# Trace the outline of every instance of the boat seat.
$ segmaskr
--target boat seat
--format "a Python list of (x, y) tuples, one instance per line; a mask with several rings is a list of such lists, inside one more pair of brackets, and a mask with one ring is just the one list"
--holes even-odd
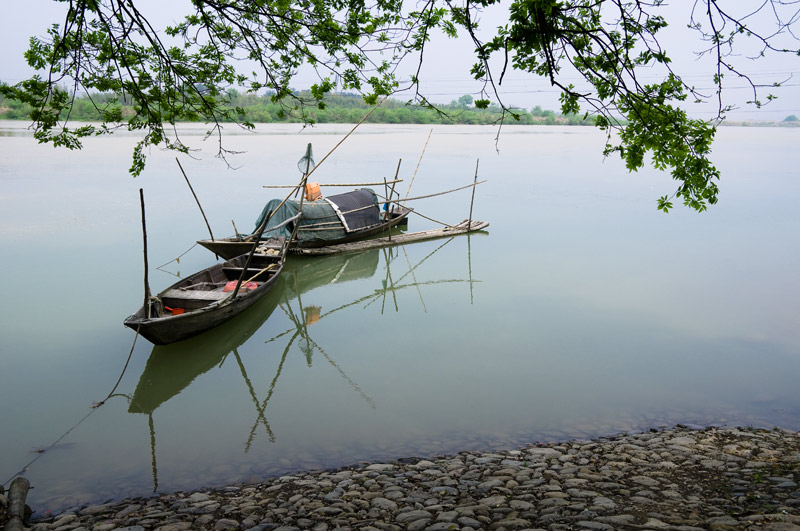
[(166, 291), (161, 294), (162, 299), (184, 299), (182, 300), (213, 301), (222, 300), (230, 294), (230, 292), (201, 290), (185, 290), (173, 288)]

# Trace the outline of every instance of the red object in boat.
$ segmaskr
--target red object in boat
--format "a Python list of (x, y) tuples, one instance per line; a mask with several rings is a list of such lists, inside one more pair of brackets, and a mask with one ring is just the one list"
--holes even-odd
[[(240, 290), (248, 290), (248, 291), (256, 289), (259, 285), (255, 282), (249, 282), (240, 286)], [(224, 292), (232, 292), (235, 288), (238, 281), (228, 281), (223, 289)]]

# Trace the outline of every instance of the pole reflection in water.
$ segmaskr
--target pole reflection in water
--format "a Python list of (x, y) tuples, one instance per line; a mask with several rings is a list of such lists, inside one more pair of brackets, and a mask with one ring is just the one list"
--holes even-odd
[[(375, 399), (350, 377), (335, 359), (335, 354), (329, 352), (321, 345), (324, 341), (311, 335), (310, 327), (335, 313), (360, 305), (364, 311), (380, 301), (380, 313), (384, 314), (388, 302), (399, 312), (397, 292), (406, 289), (416, 289), (423, 311), (427, 311), (423, 297), (423, 286), (444, 283), (469, 283), (472, 301), (472, 285), (477, 281), (472, 279), (471, 262), (469, 256), (469, 277), (465, 279), (446, 279), (418, 282), (415, 271), (456, 238), (450, 238), (438, 245), (413, 266), (404, 248), (385, 248), (354, 254), (307, 258), (291, 256), (274, 290), (253, 308), (222, 326), (189, 340), (174, 344), (154, 347), (131, 398), (128, 412), (147, 414), (150, 433), (153, 485), (154, 492), (159, 489), (154, 412), (163, 404), (182, 392), (198, 377), (214, 368), (221, 368), (230, 354), (234, 359), (255, 410), (255, 419), (244, 443), (244, 453), (249, 453), (261, 426), (270, 444), (278, 439), (269, 423), (267, 408), (277, 389), (277, 384), (293, 346), (297, 346), (304, 357), (307, 366), (311, 368), (314, 355), (318, 353), (359, 396), (372, 409), (376, 409)], [(263, 325), (278, 307), (292, 326), (266, 340), (264, 344), (273, 344), (282, 346), (277, 368), (261, 400), (239, 350)], [(380, 288), (324, 312), (320, 306), (304, 304), (304, 295), (328, 285), (379, 278)], [(405, 269), (399, 276), (393, 274), (402, 252)], [(386, 270), (383, 276), (378, 271), (382, 261)]]

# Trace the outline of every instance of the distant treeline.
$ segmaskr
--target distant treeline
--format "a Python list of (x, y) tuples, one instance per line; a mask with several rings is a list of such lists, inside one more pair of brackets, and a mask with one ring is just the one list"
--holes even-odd
[[(491, 104), (485, 109), (475, 108), (472, 96), (465, 95), (447, 104), (437, 105), (437, 110), (408, 104), (398, 100), (389, 99), (371, 114), (368, 123), (408, 124), (496, 124), (501, 118), (501, 109), (497, 104)], [(243, 109), (246, 120), (257, 123), (303, 122), (302, 113), (291, 107), (291, 100), (287, 100), (283, 106), (271, 101), (270, 95), (241, 94), (231, 89), (227, 94), (231, 107)], [(306, 116), (315, 123), (357, 123), (370, 109), (359, 95), (351, 94), (330, 94), (325, 97), (323, 109), (310, 105), (304, 108)], [(124, 104), (124, 100), (109, 94), (95, 94), (90, 97), (84, 96), (76, 98), (70, 114), (70, 119), (80, 121), (102, 121), (102, 112), (98, 110), (109, 106), (120, 109), (123, 118), (134, 115), (134, 109)], [(575, 115), (565, 116), (537, 106), (531, 110), (512, 109), (517, 118), (506, 115), (505, 124), (542, 125), (594, 125), (594, 118)], [(7, 99), (0, 94), (0, 119), (23, 120), (30, 119), (31, 108), (26, 104)], [(301, 97), (308, 97), (308, 93), (297, 93)]]

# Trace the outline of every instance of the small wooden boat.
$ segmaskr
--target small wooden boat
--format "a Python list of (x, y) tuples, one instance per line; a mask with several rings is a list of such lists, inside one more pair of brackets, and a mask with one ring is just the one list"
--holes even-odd
[[(290, 248), (315, 248), (361, 240), (384, 233), (396, 226), (407, 222), (407, 217), (412, 210), (396, 205), (381, 211), (376, 193), (369, 189), (364, 188), (303, 203), (302, 214), (296, 230), (296, 239), (291, 242)], [(254, 226), (258, 227), (269, 217), (264, 233), (264, 237), (282, 236), (287, 238), (294, 227), (290, 224), (285, 224), (286, 219), (299, 213), (301, 203), (294, 201), (282, 201), (275, 199), (267, 203)], [(196, 242), (225, 259), (247, 253), (252, 247), (255, 238), (254, 234), (211, 240), (201, 240)], [(279, 232), (277, 226), (283, 227)]]
[(124, 324), (156, 345), (173, 343), (195, 336), (219, 325), (245, 310), (267, 294), (275, 284), (282, 270), (288, 246), (284, 237), (262, 241), (253, 254), (244, 254), (214, 265), (177, 282), (153, 297), (134, 314), (125, 319)]

